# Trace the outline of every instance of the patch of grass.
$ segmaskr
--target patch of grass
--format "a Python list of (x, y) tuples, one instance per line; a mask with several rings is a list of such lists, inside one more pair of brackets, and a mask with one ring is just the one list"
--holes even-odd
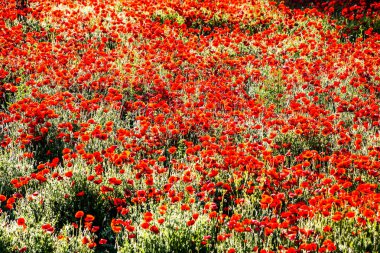
[(307, 136), (303, 135), (302, 134), (298, 135), (292, 132), (289, 132), (284, 134), (279, 134), (275, 137), (274, 142), (276, 144), (280, 147), (275, 153), (281, 154), (285, 154), (290, 150), (292, 157), (300, 155), (303, 151), (308, 150), (316, 150), (317, 152), (321, 152), (330, 153), (329, 144), (329, 138), (319, 134)]
[(8, 231), (5, 228), (5, 223), (3, 224), (1, 224), (0, 231), (0, 252), (5, 253), (11, 253), (13, 252), (12, 247), (12, 240), (10, 236)]
[(200, 252), (214, 252), (215, 248), (211, 248), (211, 241), (208, 241), (209, 245), (202, 245), (201, 243), (203, 240), (204, 236), (211, 235), (215, 225), (215, 222), (207, 220), (207, 216), (203, 215), (198, 218), (195, 224), (189, 227), (186, 225), (186, 221), (184, 215), (178, 212), (170, 213), (170, 217), (166, 217), (164, 224), (159, 226), (159, 234), (155, 234), (148, 230), (144, 230), (140, 228), (137, 231), (137, 239), (126, 239), (119, 251), (121, 253), (137, 252), (152, 253), (181, 252), (187, 252), (191, 253)]
[(23, 227), (16, 224), (16, 221), (10, 221), (8, 217), (3, 214), (0, 218), (0, 249), (2, 253), (6, 253), (21, 252), (22, 249), (29, 253), (49, 253), (54, 252), (53, 239), (54, 239), (52, 235), (44, 232), (41, 228), (41, 223), (34, 223), (28, 224), (27, 229), (23, 229)]
[(162, 25), (165, 21), (169, 20), (171, 22), (175, 22), (181, 25), (182, 24), (185, 22), (185, 18), (180, 15), (180, 14), (173, 10), (170, 10), (170, 9), (166, 12), (163, 10), (157, 10), (152, 16), (152, 20), (157, 21), (159, 21)]
[(248, 95), (252, 97), (258, 97), (267, 108), (273, 103), (276, 107), (277, 112), (278, 112), (285, 107), (285, 100), (284, 96), (286, 89), (286, 85), (285, 87), (282, 79), (282, 75), (281, 71), (276, 71), (272, 72), (266, 69), (262, 73), (262, 81), (254, 82), (251, 81), (246, 84), (245, 89)]
[[(21, 158), (23, 153), (18, 153), (12, 152), (8, 150), (0, 149), (0, 193), (7, 196), (11, 196), (15, 191), (15, 189), (11, 182), (12, 179), (16, 179), (20, 177), (25, 177), (25, 175), (28, 175), (33, 172), (34, 168), (25, 160), (27, 158)], [(21, 193), (25, 191), (25, 188), (17, 189)]]

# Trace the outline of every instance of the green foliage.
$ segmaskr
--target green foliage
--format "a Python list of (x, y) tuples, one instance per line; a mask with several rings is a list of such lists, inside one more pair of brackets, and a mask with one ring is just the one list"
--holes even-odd
[(89, 238), (91, 236), (89, 232), (85, 231), (79, 234), (78, 233), (73, 227), (71, 224), (69, 225), (65, 225), (60, 231), (60, 235), (62, 236), (59, 240), (57, 237), (55, 244), (54, 253), (63, 253), (72, 252), (89, 253), (94, 252), (94, 249), (90, 249), (87, 245), (82, 243), (81, 239), (85, 236)]
[(6, 230), (3, 222), (2, 221), (0, 228), (0, 252), (5, 253), (12, 253), (12, 240), (10, 236), (8, 231)]
[(178, 24), (182, 24), (185, 22), (185, 18), (183, 17), (178, 13), (173, 10), (167, 11), (169, 12), (165, 12), (162, 10), (157, 10), (152, 16), (152, 20), (157, 20), (162, 24), (167, 20), (171, 21), (172, 22), (177, 22)]
[(180, 252), (187, 252), (191, 253), (200, 252), (213, 252), (214, 248), (211, 246), (213, 242), (213, 238), (211, 237), (207, 245), (202, 245), (203, 237), (213, 235), (213, 231), (215, 228), (215, 222), (207, 220), (207, 216), (200, 216), (193, 226), (188, 227), (182, 214), (174, 211), (168, 218), (167, 216), (164, 224), (159, 226), (160, 231), (159, 234), (154, 234), (148, 230), (144, 230), (140, 228), (137, 231), (137, 239), (125, 239), (125, 241), (119, 252), (124, 253), (134, 252), (153, 253)]
[(245, 90), (249, 96), (253, 97), (257, 97), (263, 102), (266, 107), (268, 107), (273, 103), (276, 107), (276, 111), (279, 112), (285, 105), (286, 100), (283, 96), (285, 93), (286, 85), (285, 87), (282, 79), (282, 75), (281, 71), (272, 71), (267, 68), (262, 71), (263, 78), (262, 76), (263, 81), (249, 82), (245, 84)]
[[(75, 185), (70, 187), (71, 182), (67, 181), (62, 183), (52, 184), (46, 187), (47, 197), (45, 207), (53, 213), (59, 218), (59, 225), (72, 220), (76, 211), (81, 210), (89, 214), (94, 215), (96, 219), (96, 223), (101, 222), (105, 219), (105, 217), (110, 215), (109, 211), (111, 207), (108, 202), (108, 201), (99, 196), (99, 192), (98, 187), (87, 181), (85, 177), (78, 175), (73, 177)], [(82, 198), (75, 195), (83, 190), (85, 194)], [(59, 189), (67, 189), (68, 191), (64, 192), (56, 190)], [(68, 194), (70, 200), (65, 199), (65, 194)], [(48, 196), (52, 194), (53, 196)]]
[[(9, 196), (13, 194), (15, 190), (14, 186), (11, 184), (11, 180), (20, 177), (25, 176), (25, 174), (30, 174), (34, 169), (28, 162), (25, 158), (22, 158), (22, 154), (13, 152), (9, 150), (0, 149), (0, 194), (4, 195)], [(21, 192), (25, 191), (25, 188), (19, 189)]]
[(276, 144), (279, 146), (279, 149), (274, 153), (285, 154), (289, 151), (291, 152), (292, 156), (300, 155), (303, 151), (308, 150), (315, 150), (319, 152), (323, 152), (328, 153), (330, 152), (329, 145), (329, 139), (325, 136), (318, 134), (310, 135), (306, 136), (302, 134), (298, 135), (292, 132), (289, 132), (285, 134), (280, 134), (275, 137), (274, 142)]
[[(364, 226), (356, 221), (358, 217), (350, 218), (344, 218), (339, 221), (332, 222), (330, 217), (325, 217), (318, 215), (311, 219), (302, 219), (300, 222), (300, 228), (315, 230), (315, 242), (320, 243), (327, 239), (336, 242), (337, 252), (342, 252), (346, 253), (353, 252), (380, 252), (380, 246), (378, 242), (379, 239), (380, 227), (378, 223), (364, 219), (367, 224)], [(325, 226), (328, 226), (332, 229), (329, 231), (324, 231)], [(317, 235), (324, 235), (324, 240), (318, 238)]]
[(28, 253), (49, 253), (54, 252), (54, 244), (52, 235), (44, 232), (41, 228), (41, 223), (30, 223), (25, 229), (21, 226), (18, 226), (15, 221), (10, 221), (9, 217), (3, 214), (0, 218), (0, 252), (4, 253), (13, 252), (17, 252), (22, 249), (26, 247)]

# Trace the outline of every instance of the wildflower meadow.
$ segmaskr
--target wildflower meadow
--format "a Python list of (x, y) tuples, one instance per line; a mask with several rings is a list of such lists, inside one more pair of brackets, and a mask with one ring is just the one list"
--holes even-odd
[(56, 253), (233, 253), (380, 252), (380, 1), (306, 0), (282, 1), (252, 0), (73, 0), (0, 0), (0, 253)]

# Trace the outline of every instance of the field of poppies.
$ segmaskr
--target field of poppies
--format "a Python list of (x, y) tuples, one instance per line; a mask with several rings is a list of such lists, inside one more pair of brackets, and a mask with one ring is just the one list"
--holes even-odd
[(212, 253), (263, 252), (380, 252), (380, 34), (380, 1), (337, 1), (197, 0), (73, 0), (0, 0), (0, 252), (57, 253), (79, 252), (132, 253), (208, 252)]

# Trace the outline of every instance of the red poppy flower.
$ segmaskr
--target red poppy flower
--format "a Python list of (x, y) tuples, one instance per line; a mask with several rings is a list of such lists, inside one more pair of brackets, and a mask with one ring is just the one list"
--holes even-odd
[(107, 240), (102, 238), (102, 239), (99, 240), (99, 245), (103, 245), (107, 243)]
[(0, 195), (0, 202), (3, 202), (7, 199), (6, 196), (2, 195)]
[(160, 233), (159, 232), (159, 228), (156, 226), (154, 225), (150, 227), (150, 231), (156, 234)]
[(170, 154), (174, 154), (176, 152), (177, 148), (175, 147), (170, 147), (168, 150), (168, 151)]
[(84, 216), (84, 212), (82, 211), (77, 211), (75, 215), (75, 218), (79, 218), (78, 219), (83, 217)]
[(87, 214), (84, 220), (87, 222), (91, 222), (94, 221), (95, 217), (93, 215)]
[(148, 229), (150, 225), (148, 222), (143, 222), (140, 226), (144, 229)]
[(22, 218), (18, 218), (17, 220), (17, 224), (20, 226), (25, 226), (25, 219), (21, 217)]

